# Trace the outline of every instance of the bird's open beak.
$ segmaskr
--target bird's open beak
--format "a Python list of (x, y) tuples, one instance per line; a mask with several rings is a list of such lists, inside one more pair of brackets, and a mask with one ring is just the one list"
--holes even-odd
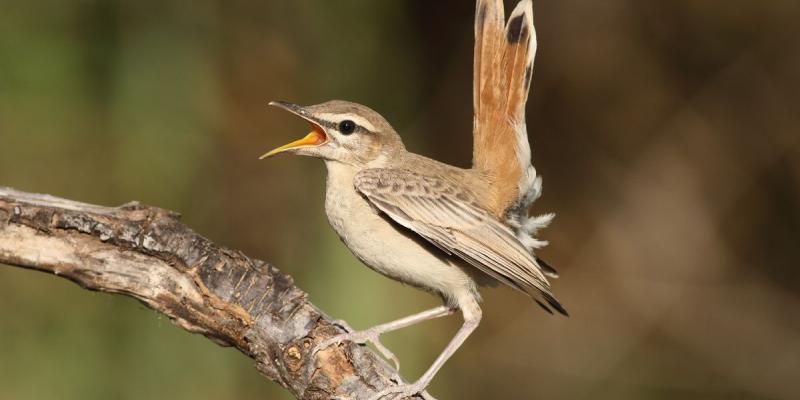
[(261, 156), (259, 159), (264, 159), (291, 149), (294, 149), (306, 147), (315, 147), (327, 142), (327, 137), (320, 127), (312, 123), (313, 130), (303, 138), (279, 147), (268, 152)]
[(312, 116), (303, 107), (293, 104), (284, 102), (272, 101), (269, 105), (282, 108), (308, 121), (312, 127), (312, 131), (302, 138), (272, 150), (263, 155), (258, 159), (264, 159), (288, 150), (301, 148), (314, 147), (322, 145), (328, 142), (328, 138), (321, 126), (315, 122)]

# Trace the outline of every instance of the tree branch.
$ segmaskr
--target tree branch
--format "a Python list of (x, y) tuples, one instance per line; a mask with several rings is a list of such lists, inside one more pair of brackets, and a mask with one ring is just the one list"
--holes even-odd
[(366, 347), (347, 343), (310, 354), (314, 344), (343, 331), (306, 299), (308, 295), (293, 285), (292, 278), (263, 261), (252, 259), (240, 252), (222, 247), (199, 235), (180, 222), (178, 214), (134, 202), (115, 208), (103, 207), (0, 187), (0, 263), (46, 272), (69, 279), (90, 290), (127, 295), (168, 316), (175, 324), (188, 331), (202, 334), (220, 345), (234, 347), (255, 360), (257, 369), (266, 377), (280, 384), (300, 399), (326, 399), (340, 397), (362, 399), (398, 382), (397, 373)]

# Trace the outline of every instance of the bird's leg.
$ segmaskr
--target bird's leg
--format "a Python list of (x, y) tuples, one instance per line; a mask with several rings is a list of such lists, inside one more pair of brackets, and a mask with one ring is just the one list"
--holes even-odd
[(463, 325), (451, 340), (450, 342), (425, 373), (414, 384), (400, 385), (385, 389), (373, 396), (370, 400), (378, 400), (390, 395), (395, 395), (400, 397), (399, 398), (412, 396), (424, 393), (426, 388), (436, 374), (448, 359), (454, 354), (467, 338), (478, 326), (482, 315), (480, 308), (479, 309), (476, 303), (467, 309), (462, 308), (464, 319)]
[(396, 356), (381, 343), (379, 339), (382, 334), (413, 325), (428, 320), (452, 314), (455, 310), (450, 307), (442, 305), (428, 310), (370, 328), (360, 331), (353, 331), (347, 324), (342, 321), (338, 321), (335, 323), (349, 332), (338, 335), (325, 340), (316, 345), (312, 355), (332, 345), (347, 341), (351, 341), (358, 344), (372, 343), (385, 358), (392, 361), (395, 365), (395, 369), (399, 371), (400, 363)]

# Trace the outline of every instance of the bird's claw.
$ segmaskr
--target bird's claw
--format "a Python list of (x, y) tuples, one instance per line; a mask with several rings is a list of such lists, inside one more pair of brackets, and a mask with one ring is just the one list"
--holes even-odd
[[(379, 339), (381, 332), (371, 329), (360, 331), (353, 331), (343, 320), (334, 322), (348, 332), (343, 334), (337, 335), (321, 342), (315, 346), (312, 355), (316, 355), (320, 351), (333, 345), (337, 345), (345, 341), (351, 341), (357, 344), (361, 344), (372, 343), (382, 356), (393, 363), (396, 371), (399, 371), (400, 365), (399, 359), (386, 347), (381, 343)], [(340, 322), (344, 325), (339, 325)]]

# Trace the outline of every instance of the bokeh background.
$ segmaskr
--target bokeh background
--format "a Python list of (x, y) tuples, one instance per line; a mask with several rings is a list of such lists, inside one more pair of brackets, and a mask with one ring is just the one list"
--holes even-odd
[[(747, 1), (537, 0), (534, 9), (540, 44), (527, 120), (537, 169), (544, 177), (545, 194), (533, 210), (559, 214), (543, 236), (553, 244), (539, 253), (562, 272), (553, 289), (573, 315), (570, 319), (548, 316), (524, 297), (505, 289), (486, 290), (484, 323), (440, 373), (430, 390), (441, 399), (800, 399), (800, 108), (800, 3), (795, 0)], [(472, 30), (474, 5), (471, 1), (311, 1), (0, 0), (0, 185), (109, 205), (135, 200), (181, 212), (186, 223), (213, 240), (271, 262), (293, 276), (323, 310), (362, 328), (436, 305), (433, 298), (376, 275), (359, 264), (329, 229), (323, 214), (324, 169), (320, 161), (288, 157), (258, 163), (260, 153), (305, 133), (305, 123), (265, 104), (275, 98), (309, 105), (337, 97), (371, 105), (395, 125), (410, 149), (463, 167), (470, 164)], [(279, 386), (260, 377), (246, 357), (182, 331), (133, 300), (84, 291), (71, 283), (31, 271), (0, 266), (0, 399), (290, 399)], [(384, 340), (402, 358), (405, 377), (415, 380), (444, 346), (461, 321), (454, 317), (395, 332)]]

